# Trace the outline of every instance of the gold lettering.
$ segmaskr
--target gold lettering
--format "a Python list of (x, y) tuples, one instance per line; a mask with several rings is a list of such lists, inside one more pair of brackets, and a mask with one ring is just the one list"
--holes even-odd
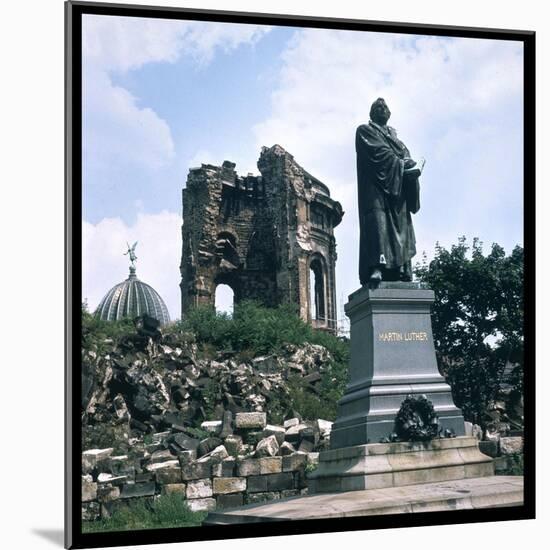
[(389, 342), (414, 341), (428, 341), (428, 336), (427, 332), (419, 332), (413, 331), (405, 333), (393, 331), (389, 331), (385, 332), (379, 332), (378, 337), (378, 341)]

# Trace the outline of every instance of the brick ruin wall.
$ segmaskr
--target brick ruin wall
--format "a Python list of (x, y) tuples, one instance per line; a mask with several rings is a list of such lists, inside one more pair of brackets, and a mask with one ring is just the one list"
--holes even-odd
[(287, 420), (284, 426), (273, 426), (266, 424), (266, 413), (238, 413), (234, 419), (230, 415), (222, 421), (203, 422), (202, 427), (210, 432), (210, 436), (200, 442), (187, 434), (176, 430), (153, 434), (151, 443), (134, 442), (126, 455), (115, 456), (113, 448), (88, 450), (82, 453), (82, 519), (88, 521), (108, 518), (118, 509), (138, 500), (150, 504), (162, 494), (175, 493), (182, 497), (191, 511), (210, 511), (307, 494), (307, 471), (316, 467), (320, 450), (328, 448), (328, 440), (332, 423), (321, 420), (303, 425), (298, 418)]
[[(226, 161), (220, 166), (206, 165), (191, 169), (182, 195), (183, 209), (181, 279), (182, 317), (193, 305), (214, 304), (216, 287), (224, 283), (233, 289), (235, 302), (252, 299), (271, 307), (285, 303), (296, 303), (302, 318), (321, 328), (335, 331), (337, 314), (335, 279), (336, 247), (334, 229), (341, 221), (343, 214), (341, 205), (332, 199), (326, 186), (303, 169), (283, 147), (276, 145), (270, 148), (263, 148), (258, 163), (261, 176), (238, 176), (234, 163)], [(309, 288), (313, 279), (315, 288)]]

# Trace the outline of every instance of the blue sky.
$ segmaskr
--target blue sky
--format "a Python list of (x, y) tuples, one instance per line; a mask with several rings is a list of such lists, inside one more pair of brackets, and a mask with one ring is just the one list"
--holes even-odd
[(257, 172), (256, 163), (262, 145), (282, 144), (304, 168), (326, 183), (347, 212), (336, 233), (338, 250), (337, 289), (339, 303), (358, 287), (357, 256), (358, 242), (354, 138), (355, 126), (368, 120), (369, 106), (376, 97), (385, 97), (393, 114), (390, 122), (415, 157), (423, 156), (428, 160), (421, 182), (421, 209), (414, 219), (419, 257), (423, 250), (432, 255), (436, 240), (448, 247), (461, 235), (481, 238), (487, 248), (495, 241), (509, 250), (522, 242), (522, 187), (523, 183), (522, 132), (522, 48), (520, 43), (489, 40), (457, 39), (329, 30), (153, 20), (85, 15), (83, 39), (84, 145), (83, 296), (93, 309), (111, 286), (126, 277), (125, 242), (138, 240), (138, 276), (160, 291), (173, 318), (179, 317), (179, 285), (181, 194), (189, 168), (204, 162), (219, 164), (226, 159), (236, 162), (238, 173)]

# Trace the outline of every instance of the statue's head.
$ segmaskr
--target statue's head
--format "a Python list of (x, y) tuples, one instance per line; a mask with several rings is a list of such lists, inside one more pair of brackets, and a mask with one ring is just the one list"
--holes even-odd
[(382, 125), (386, 125), (391, 115), (391, 113), (384, 99), (382, 98), (378, 98), (372, 103), (370, 111), (370, 117), (372, 121), (378, 124)]

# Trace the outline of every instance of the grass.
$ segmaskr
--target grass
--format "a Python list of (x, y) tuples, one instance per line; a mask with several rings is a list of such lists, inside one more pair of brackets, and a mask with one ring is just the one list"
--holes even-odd
[(207, 512), (192, 512), (188, 507), (185, 500), (181, 495), (173, 494), (159, 496), (151, 503), (141, 499), (130, 500), (127, 504), (122, 504), (116, 508), (111, 517), (94, 521), (82, 521), (82, 533), (89, 533), (115, 531), (200, 526), (206, 517)]

